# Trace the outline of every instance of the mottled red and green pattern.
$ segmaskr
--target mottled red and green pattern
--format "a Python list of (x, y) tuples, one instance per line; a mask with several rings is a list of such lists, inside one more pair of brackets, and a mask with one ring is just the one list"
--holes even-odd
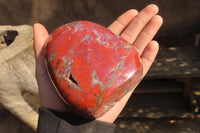
[(99, 117), (106, 113), (110, 108), (134, 87), (140, 80), (142, 76), (142, 66), (137, 51), (129, 44), (125, 40), (114, 34), (106, 28), (93, 22), (85, 21), (77, 21), (75, 22), (69, 23), (58, 28), (52, 33), (46, 43), (45, 54), (45, 62), (51, 79), (62, 99), (76, 112), (85, 117)]

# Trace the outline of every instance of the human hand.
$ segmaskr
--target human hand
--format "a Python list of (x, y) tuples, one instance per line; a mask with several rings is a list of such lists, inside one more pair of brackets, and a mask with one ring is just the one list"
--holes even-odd
[[(139, 54), (143, 65), (143, 77), (145, 76), (151, 65), (154, 59), (157, 54), (159, 46), (157, 42), (152, 40), (154, 36), (157, 32), (162, 24), (162, 19), (159, 15), (155, 15), (158, 13), (158, 7), (155, 5), (149, 5), (139, 12), (133, 9), (128, 11), (123, 14), (115, 21), (108, 27), (112, 32), (120, 36), (126, 40), (135, 47)], [(49, 79), (47, 71), (45, 67), (43, 56), (44, 45), (49, 35), (46, 29), (40, 24), (34, 24), (34, 48), (36, 60), (36, 77), (39, 89), (40, 101), (42, 106), (51, 109), (64, 112), (65, 111), (69, 111), (67, 106), (61, 99), (58, 95), (52, 84), (50, 79)], [(114, 122), (124, 107), (135, 88), (134, 88), (128, 93), (119, 101), (105, 114), (97, 119), (98, 120), (111, 123)]]

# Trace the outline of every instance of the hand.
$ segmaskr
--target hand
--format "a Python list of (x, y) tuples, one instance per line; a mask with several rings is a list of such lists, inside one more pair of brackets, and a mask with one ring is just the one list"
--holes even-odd
[[(113, 33), (119, 35), (133, 45), (139, 53), (143, 66), (143, 77), (145, 76), (156, 56), (159, 48), (158, 42), (152, 40), (155, 35), (161, 26), (162, 24), (162, 19), (159, 15), (155, 15), (158, 13), (158, 7), (155, 5), (149, 5), (139, 12), (133, 9), (128, 11), (123, 14), (115, 21), (108, 27)], [(47, 39), (49, 35), (46, 29), (40, 24), (34, 24), (34, 48), (36, 60), (36, 77), (39, 89), (40, 101), (42, 106), (51, 109), (59, 111), (69, 111), (66, 104), (60, 98), (54, 88), (48, 76), (44, 63), (43, 54), (44, 44)], [(135, 88), (134, 88), (119, 101), (105, 114), (101, 117), (97, 118), (98, 120), (111, 123), (114, 122), (124, 107)]]

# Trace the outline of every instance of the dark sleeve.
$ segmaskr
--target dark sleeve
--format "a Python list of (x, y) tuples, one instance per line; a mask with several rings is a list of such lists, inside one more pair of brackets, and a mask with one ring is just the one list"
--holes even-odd
[(115, 124), (112, 124), (99, 121), (95, 120), (89, 120), (79, 116), (73, 114), (57, 112), (58, 111), (51, 110), (44, 108), (40, 108), (39, 111), (39, 117), (37, 133), (113, 133), (115, 128)]

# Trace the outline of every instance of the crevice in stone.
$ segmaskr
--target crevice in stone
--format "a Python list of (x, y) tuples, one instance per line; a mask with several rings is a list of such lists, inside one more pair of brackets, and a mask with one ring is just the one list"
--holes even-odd
[(68, 80), (69, 79), (74, 85), (78, 86), (78, 82), (76, 80), (73, 76), (71, 72), (70, 72)]

